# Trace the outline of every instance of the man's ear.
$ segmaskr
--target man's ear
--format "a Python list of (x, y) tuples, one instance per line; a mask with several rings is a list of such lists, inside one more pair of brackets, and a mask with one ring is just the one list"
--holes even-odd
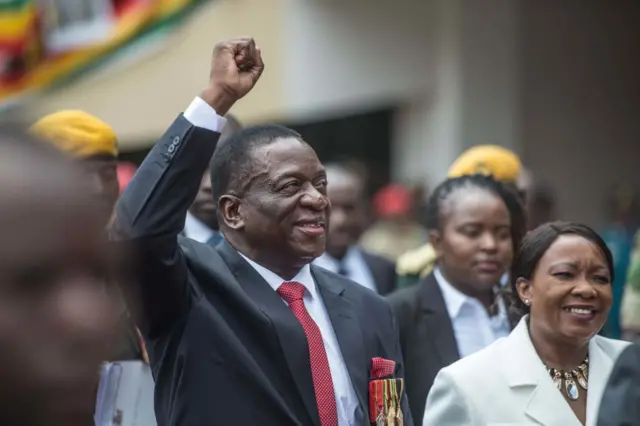
[(244, 227), (245, 221), (242, 212), (242, 200), (234, 195), (224, 195), (219, 198), (218, 205), (221, 218), (227, 227), (234, 230), (238, 230)]

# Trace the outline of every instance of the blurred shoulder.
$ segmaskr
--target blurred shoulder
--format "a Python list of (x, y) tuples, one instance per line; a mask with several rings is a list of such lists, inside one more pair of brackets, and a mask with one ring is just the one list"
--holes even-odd
[(387, 258), (384, 257), (378, 254), (370, 252), (364, 249), (361, 250), (362, 255), (366, 259), (370, 260), (388, 267), (395, 268), (395, 266), (393, 262)]
[(411, 305), (416, 305), (418, 300), (419, 300), (418, 296), (420, 292), (421, 282), (419, 284), (409, 287), (399, 289), (387, 295), (387, 299), (391, 305), (395, 309), (407, 308)]

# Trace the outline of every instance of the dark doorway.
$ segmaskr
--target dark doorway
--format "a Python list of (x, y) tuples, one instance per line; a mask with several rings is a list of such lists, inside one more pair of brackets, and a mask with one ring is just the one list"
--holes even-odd
[[(368, 178), (367, 187), (367, 195), (372, 195), (376, 190), (390, 182), (390, 162), (389, 158), (391, 149), (393, 109), (390, 108), (369, 112), (312, 122), (281, 123), (299, 132), (307, 142), (313, 146), (322, 162), (357, 162), (366, 166)], [(150, 148), (120, 154), (120, 159), (139, 165), (144, 159)], [(154, 144), (149, 143), (149, 148)]]
[(334, 162), (353, 161), (361, 163), (366, 166), (368, 178), (367, 187), (368, 196), (390, 181), (390, 162), (389, 158), (391, 147), (393, 109), (389, 108), (380, 110), (307, 123), (283, 123), (299, 132), (307, 142), (313, 146), (322, 162)]

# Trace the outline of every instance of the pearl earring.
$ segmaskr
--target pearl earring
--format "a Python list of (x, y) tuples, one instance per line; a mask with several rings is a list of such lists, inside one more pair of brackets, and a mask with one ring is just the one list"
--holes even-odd
[(529, 306), (531, 302), (529, 301), (531, 300), (526, 299), (528, 300), (524, 300), (525, 305)]

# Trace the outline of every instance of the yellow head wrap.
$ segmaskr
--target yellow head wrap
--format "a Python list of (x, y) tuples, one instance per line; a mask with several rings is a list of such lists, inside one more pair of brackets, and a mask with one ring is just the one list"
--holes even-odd
[(511, 151), (499, 146), (491, 145), (480, 145), (469, 149), (460, 155), (457, 160), (453, 163), (449, 170), (448, 177), (451, 178), (474, 174), (482, 174), (491, 175), (496, 179), (502, 182), (509, 183), (515, 183), (522, 172), (522, 165), (518, 156)]
[(49, 142), (71, 156), (78, 158), (84, 158), (96, 155), (111, 155), (115, 157), (118, 153), (117, 138), (113, 129), (108, 125), (97, 118), (82, 111), (72, 110), (66, 110), (50, 114), (42, 118), (30, 127), (30, 131), (37, 136)]

